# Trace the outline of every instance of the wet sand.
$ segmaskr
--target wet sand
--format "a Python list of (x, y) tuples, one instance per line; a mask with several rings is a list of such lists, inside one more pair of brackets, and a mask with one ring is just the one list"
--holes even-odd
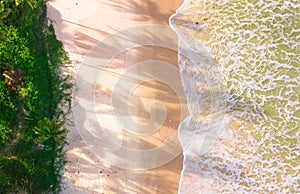
[[(89, 50), (97, 45), (104, 38), (123, 29), (131, 27), (152, 24), (168, 24), (168, 19), (176, 10), (182, 2), (181, 0), (176, 1), (170, 0), (161, 1), (127, 0), (113, 0), (109, 1), (101, 0), (53, 0), (48, 2), (48, 16), (53, 24), (58, 39), (62, 41), (65, 49), (69, 54), (72, 65), (64, 70), (75, 78), (80, 66)], [(76, 129), (72, 115), (71, 115), (69, 125), (70, 132), (68, 138), (67, 156), (68, 160), (64, 174), (65, 182), (63, 193), (161, 193), (177, 193), (183, 158), (181, 153), (172, 161), (160, 167), (150, 170), (125, 170), (107, 164), (97, 157), (84, 142)], [(159, 130), (155, 131), (149, 135), (138, 138), (125, 131), (121, 136), (122, 146), (132, 149), (146, 150), (160, 146), (169, 138), (176, 135), (178, 126), (181, 120), (179, 114), (181, 106), (174, 91), (166, 85), (155, 81), (141, 84), (131, 92), (131, 97), (128, 103), (137, 106), (128, 106), (135, 120), (139, 122), (147, 122), (151, 118), (148, 111), (151, 107), (150, 105), (157, 100), (163, 103), (168, 113), (166, 121)], [(155, 59), (177, 66), (177, 54), (169, 50), (159, 49), (149, 46), (144, 46), (137, 48), (131, 49), (116, 56), (110, 63), (113, 73), (118, 73), (136, 63), (147, 60)], [(101, 106), (104, 96), (112, 99), (112, 89), (116, 80), (106, 80), (105, 84), (100, 81), (95, 84), (95, 100), (97, 117), (102, 118)], [(112, 139), (117, 138), (113, 128), (108, 128), (107, 132)], [(78, 88), (83, 92), (83, 88)]]

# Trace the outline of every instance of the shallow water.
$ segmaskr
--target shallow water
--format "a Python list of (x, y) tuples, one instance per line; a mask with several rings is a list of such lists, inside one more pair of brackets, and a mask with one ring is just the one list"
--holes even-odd
[(179, 59), (182, 81), (185, 91), (191, 116), (182, 123), (179, 132), (179, 138), (184, 148), (185, 161), (181, 178), (180, 193), (300, 193), (300, 155), (299, 151), (300, 143), (299, 133), (300, 107), (300, 62), (300, 5), (298, 1), (289, 0), (283, 1), (236, 0), (206, 1), (186, 1), (171, 19), (171, 23), (178, 33), (180, 38)]

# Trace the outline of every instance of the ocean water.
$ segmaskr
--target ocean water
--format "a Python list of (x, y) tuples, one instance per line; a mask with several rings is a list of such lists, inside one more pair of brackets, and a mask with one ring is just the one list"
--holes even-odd
[(300, 74), (300, 3), (296, 0), (224, 0), (217, 1), (199, 0), (187, 0), (170, 19), (170, 23), (179, 36), (179, 65), (181, 73), (181, 78), (188, 104), (190, 116), (181, 123), (178, 135), (184, 150), (184, 168), (182, 172), (179, 193), (300, 193)]

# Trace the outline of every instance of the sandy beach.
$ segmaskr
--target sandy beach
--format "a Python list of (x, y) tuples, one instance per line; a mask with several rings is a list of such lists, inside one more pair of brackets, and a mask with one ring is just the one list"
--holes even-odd
[[(128, 28), (144, 25), (154, 24), (167, 25), (169, 18), (181, 4), (182, 0), (149, 1), (139, 0), (112, 0), (108, 1), (102, 0), (49, 0), (48, 5), (48, 19), (53, 24), (58, 39), (62, 41), (65, 49), (68, 53), (72, 64), (65, 71), (73, 76), (75, 81), (75, 88), (85, 95), (93, 94), (93, 100), (97, 118), (105, 128), (107, 135), (128, 149), (147, 150), (161, 146), (171, 137), (176, 137), (177, 129), (181, 121), (180, 114), (181, 105), (173, 89), (157, 81), (144, 82), (130, 92), (129, 104), (128, 108), (134, 120), (139, 123), (144, 123), (150, 120), (152, 115), (148, 112), (156, 101), (162, 102), (168, 114), (160, 129), (145, 136), (138, 137), (128, 132), (119, 134), (119, 130), (112, 127), (109, 118), (113, 113), (109, 112), (105, 117), (102, 108), (111, 104), (104, 100), (114, 98), (113, 89), (116, 83), (123, 79), (121, 75), (125, 73), (127, 69), (140, 62), (155, 59), (172, 65), (177, 69), (177, 53), (167, 49), (150, 46), (143, 46), (130, 49), (118, 54), (110, 61), (109, 66), (114, 73), (119, 76), (110, 77), (109, 73), (97, 79), (97, 83), (93, 83), (94, 91), (89, 91), (76, 82), (81, 79), (85, 80), (84, 76), (78, 78), (78, 72), (81, 66), (90, 50), (98, 45), (100, 41), (111, 35)], [(78, 131), (78, 126), (73, 118), (79, 118), (79, 115), (74, 108), (68, 124), (69, 133), (68, 137), (67, 156), (68, 161), (64, 174), (64, 184), (62, 193), (161, 193), (177, 193), (183, 159), (181, 154), (166, 164), (150, 170), (136, 170), (119, 168), (109, 164), (101, 159), (82, 138)], [(109, 47), (102, 47), (98, 52), (110, 52)], [(123, 95), (121, 91), (119, 96)], [(81, 116), (84, 121), (85, 117)]]

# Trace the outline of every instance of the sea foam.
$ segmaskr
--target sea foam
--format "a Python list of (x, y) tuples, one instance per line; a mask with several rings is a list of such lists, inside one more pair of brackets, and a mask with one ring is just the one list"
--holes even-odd
[(299, 193), (300, 189), (299, 126), (300, 117), (299, 88), (300, 79), (299, 72), (299, 41), (300, 37), (299, 26), (300, 6), (294, 1), (233, 1), (223, 0), (219, 2), (186, 0), (183, 4), (170, 19), (170, 25), (178, 35), (179, 43), (178, 54), (181, 79), (187, 101), (190, 114), (181, 124), (178, 131), (178, 136), (183, 148), (184, 160), (179, 193)]

